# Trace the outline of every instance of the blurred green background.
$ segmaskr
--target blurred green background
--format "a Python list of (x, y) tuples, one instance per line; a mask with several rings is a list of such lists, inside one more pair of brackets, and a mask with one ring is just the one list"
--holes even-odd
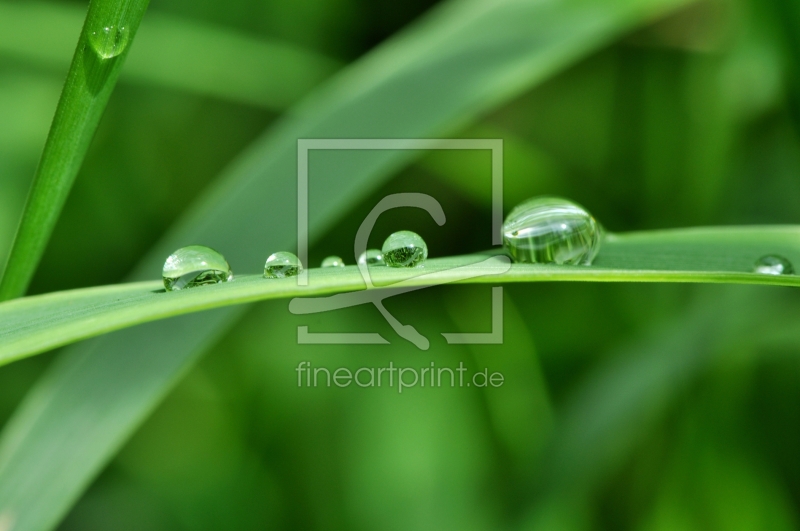
[[(800, 301), (793, 289), (722, 286), (563, 284), (507, 285), (504, 294), (504, 345), (462, 347), (447, 345), (440, 332), (489, 331), (491, 290), (485, 286), (438, 287), (390, 299), (386, 305), (401, 322), (415, 325), (432, 343), (424, 352), (398, 338), (374, 308), (366, 306), (311, 316), (292, 316), (286, 300), (255, 304), (182, 380), (85, 493), (61, 525), (62, 530), (441, 529), (585, 530), (800, 529), (800, 332), (796, 324)], [(791, 0), (720, 0), (692, 4), (616, 40), (450, 137), (505, 139), (505, 208), (537, 194), (562, 195), (585, 205), (611, 232), (707, 225), (800, 223), (800, 8)], [(280, 46), (287, 64), (274, 66), (263, 97), (226, 89), (212, 71), (204, 82), (151, 72), (134, 49), (30, 291), (38, 293), (124, 281), (137, 262), (234, 157), (315, 86), (433, 8), (435, 1), (343, 0), (259, 1), (157, 0), (142, 24), (141, 36), (158, 22), (249, 47)], [(85, 11), (84, 2), (35, 3), (2, 1), (0, 8), (0, 108), (0, 257), (7, 253), (47, 132)], [(473, 252), (490, 246), (489, 153), (440, 152), (423, 156), (376, 191), (370, 191), (310, 249), (310, 267), (333, 253), (352, 263), (353, 237), (362, 219), (388, 192), (428, 192), (441, 202), (449, 219), (440, 228), (423, 212), (404, 209), (381, 217), (370, 242), (376, 247), (393, 230), (410, 229), (424, 235), (432, 257)], [(458, 366), (504, 373), (501, 388), (371, 389), (297, 388), (295, 368), (303, 360), (317, 367)], [(0, 370), (0, 418), (6, 420), (58, 352), (12, 364)], [(379, 332), (392, 342), (384, 346), (297, 345), (297, 325), (316, 331)], [(22, 19), (50, 30), (44, 38), (10, 37)], [(357, 160), (319, 152), (310, 163), (321, 170)], [(199, 39), (194, 72), (214, 65)], [(255, 245), (264, 231), (295, 231), (293, 218), (281, 227), (253, 227)], [(315, 67), (299, 73), (299, 63)]]

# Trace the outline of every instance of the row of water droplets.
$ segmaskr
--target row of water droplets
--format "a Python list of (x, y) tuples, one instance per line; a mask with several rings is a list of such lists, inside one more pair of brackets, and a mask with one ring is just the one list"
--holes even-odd
[[(221, 253), (204, 246), (188, 246), (177, 250), (168, 257), (164, 265), (162, 276), (166, 291), (174, 291), (233, 280), (233, 273), (228, 263)], [(427, 246), (422, 237), (412, 231), (400, 231), (392, 234), (386, 239), (381, 250), (367, 249), (358, 259), (358, 263), (371, 266), (382, 265), (393, 267), (415, 267), (421, 265), (428, 256)], [(288, 278), (298, 275), (303, 269), (303, 265), (297, 256), (291, 252), (281, 251), (272, 254), (267, 258), (264, 269), (264, 277), (270, 279)], [(339, 256), (329, 256), (322, 261), (321, 268), (345, 267), (344, 261)]]
[[(545, 196), (530, 199), (514, 207), (505, 220), (502, 228), (504, 248), (515, 262), (568, 265), (591, 265), (600, 250), (604, 232), (601, 226), (588, 211), (576, 203), (561, 198)], [(164, 286), (169, 291), (231, 281), (233, 276), (230, 266), (220, 253), (204, 246), (192, 246), (179, 249), (167, 258), (163, 271)], [(370, 266), (417, 267), (425, 261), (428, 255), (428, 248), (422, 237), (412, 231), (400, 231), (392, 234), (386, 239), (381, 250), (368, 248), (358, 259), (358, 263)], [(282, 251), (269, 256), (265, 264), (264, 278), (277, 279), (295, 276), (304, 269), (297, 255)], [(787, 259), (777, 255), (767, 255), (758, 259), (753, 268), (755, 273), (778, 275), (795, 273), (791, 264)], [(345, 267), (345, 262), (338, 256), (329, 256), (322, 261), (322, 268)]]

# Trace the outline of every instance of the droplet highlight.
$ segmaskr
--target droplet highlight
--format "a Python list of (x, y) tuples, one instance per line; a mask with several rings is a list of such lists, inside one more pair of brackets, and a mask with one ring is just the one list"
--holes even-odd
[(321, 264), (321, 268), (341, 267), (345, 267), (345, 264), (341, 257), (333, 255), (334, 256), (329, 256), (324, 259)]
[(570, 265), (590, 265), (598, 253), (602, 237), (602, 229), (599, 223), (581, 206), (565, 199), (545, 196), (530, 199), (513, 208), (505, 220), (502, 228), (504, 246), (515, 262)]
[(794, 274), (794, 268), (789, 260), (779, 255), (766, 255), (757, 260), (754, 266), (754, 272), (759, 274), (780, 275), (789, 275)]
[(264, 274), (264, 278), (275, 279), (292, 277), (299, 274), (303, 269), (302, 265), (298, 257), (292, 253), (283, 251), (272, 254), (268, 257), (265, 264)]
[(175, 291), (212, 284), (216, 284), (233, 280), (233, 274), (229, 265), (222, 254), (208, 247), (196, 245), (181, 248), (170, 255), (165, 262), (162, 273), (163, 282), (167, 291)]
[(422, 237), (411, 231), (400, 231), (392, 234), (386, 239), (382, 247), (382, 251), (385, 263), (391, 267), (414, 267), (422, 263), (428, 257), (428, 248)]
[(360, 265), (385, 265), (384, 257), (382, 251), (375, 249), (368, 249), (358, 257), (357, 262)]
[(93, 50), (103, 59), (110, 59), (120, 55), (126, 48), (130, 39), (130, 34), (129, 29), (125, 25), (113, 24), (104, 24), (90, 28), (88, 32), (88, 40)]

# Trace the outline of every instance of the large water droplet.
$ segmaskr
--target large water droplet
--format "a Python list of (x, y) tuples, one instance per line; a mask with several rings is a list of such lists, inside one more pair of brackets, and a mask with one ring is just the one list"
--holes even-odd
[(400, 231), (392, 234), (385, 240), (382, 249), (384, 260), (388, 266), (395, 267), (415, 267), (424, 261), (428, 255), (428, 251), (427, 246), (422, 237), (415, 233), (410, 231)]
[(776, 275), (789, 275), (794, 274), (793, 266), (789, 260), (779, 255), (766, 255), (757, 260), (754, 266), (754, 273)]
[(88, 39), (92, 47), (99, 56), (104, 59), (110, 59), (119, 55), (124, 51), (127, 46), (130, 39), (130, 34), (129, 29), (125, 25), (113, 24), (102, 24), (88, 28)]
[(215, 284), (231, 280), (233, 275), (228, 263), (220, 253), (208, 247), (196, 245), (184, 247), (176, 251), (168, 257), (164, 265), (162, 275), (164, 284), (167, 291), (175, 291), (210, 284)]
[(340, 267), (345, 267), (345, 264), (341, 257), (333, 255), (334, 256), (329, 256), (324, 259), (321, 264), (321, 268)]
[(553, 197), (539, 197), (527, 200), (514, 208), (507, 217), (502, 228), (504, 245), (515, 262), (532, 263), (549, 263), (573, 265), (590, 265), (599, 250), (603, 230), (593, 217), (580, 205), (564, 199)]
[(277, 252), (268, 257), (265, 264), (264, 277), (273, 279), (278, 278), (283, 278), (292, 277), (298, 275), (303, 269), (302, 265), (298, 257), (292, 253), (288, 252)]
[(357, 263), (361, 265), (385, 265), (383, 253), (379, 250), (375, 249), (368, 249), (360, 255), (357, 260)]

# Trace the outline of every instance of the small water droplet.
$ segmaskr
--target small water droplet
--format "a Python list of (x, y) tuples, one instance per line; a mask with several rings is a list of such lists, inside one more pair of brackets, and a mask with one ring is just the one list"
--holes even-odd
[(298, 257), (292, 253), (283, 251), (272, 254), (268, 257), (265, 264), (264, 277), (272, 279), (292, 277), (298, 275), (303, 269), (302, 265)]
[(379, 250), (375, 249), (368, 249), (358, 257), (357, 263), (361, 265), (365, 264), (368, 265), (385, 265), (383, 253)]
[(573, 265), (590, 265), (599, 251), (602, 235), (602, 228), (584, 208), (575, 203), (561, 198), (544, 196), (530, 199), (516, 206), (508, 215), (503, 225), (503, 241), (505, 247), (515, 262), (532, 263), (549, 263)]
[(756, 273), (774, 275), (789, 275), (794, 274), (793, 266), (789, 260), (779, 255), (766, 255), (757, 260), (754, 266), (754, 272)]
[(221, 283), (232, 280), (233, 274), (229, 265), (222, 254), (208, 247), (196, 245), (181, 248), (170, 255), (164, 264), (162, 276), (166, 291), (175, 291), (204, 285)]
[(345, 264), (341, 257), (333, 255), (325, 258), (322, 262), (321, 265), (322, 268), (337, 267), (345, 267)]
[(428, 251), (427, 246), (421, 236), (411, 231), (400, 231), (392, 234), (386, 239), (383, 245), (382, 250), (385, 262), (388, 266), (395, 267), (415, 267), (424, 261), (428, 255)]
[(130, 39), (130, 34), (126, 25), (112, 24), (103, 24), (88, 32), (88, 39), (92, 47), (99, 56), (104, 59), (110, 59), (119, 55), (124, 51), (127, 46)]

